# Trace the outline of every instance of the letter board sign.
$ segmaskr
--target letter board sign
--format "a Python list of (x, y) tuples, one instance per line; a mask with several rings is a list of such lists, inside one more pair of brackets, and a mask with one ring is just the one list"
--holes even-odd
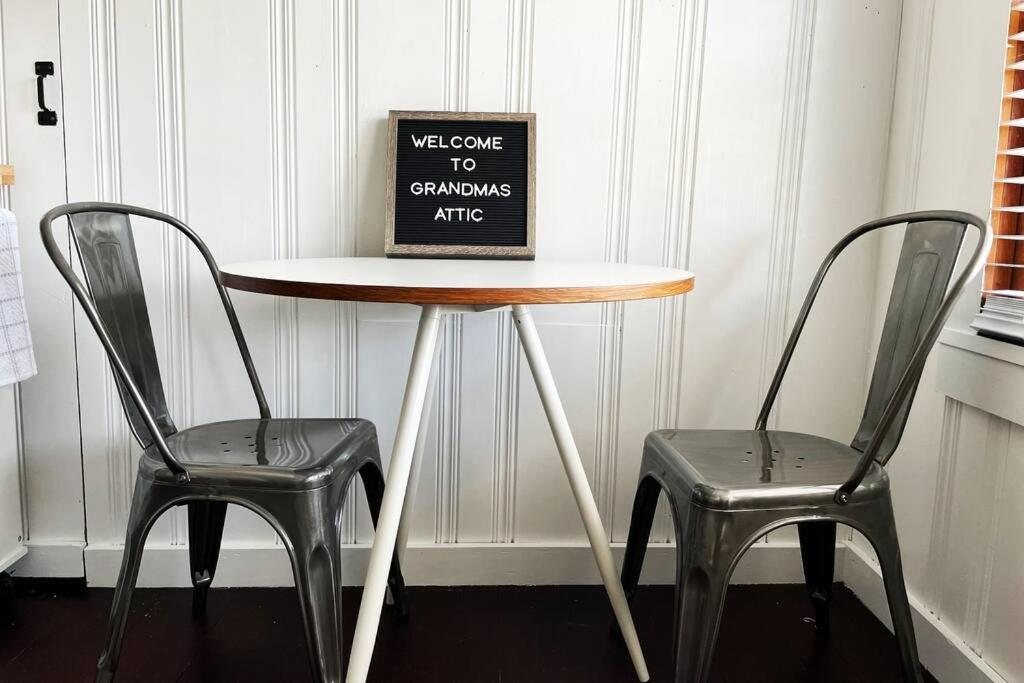
[(510, 258), (532, 259), (535, 255), (535, 114), (427, 112), (391, 111), (389, 118), (387, 173), (386, 254), (390, 256), (423, 257)]

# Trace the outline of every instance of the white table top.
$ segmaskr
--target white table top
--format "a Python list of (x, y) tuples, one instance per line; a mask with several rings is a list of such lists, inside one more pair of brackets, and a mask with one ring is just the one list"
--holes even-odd
[(423, 304), (488, 305), (595, 302), (652, 298), (681, 294), (693, 288), (694, 276), (686, 271), (664, 267), (616, 263), (536, 261), (385, 258), (381, 257), (351, 257), (347, 258), (316, 258), (258, 261), (222, 266), (220, 276), (224, 285), (231, 288), (275, 295), (325, 299)]

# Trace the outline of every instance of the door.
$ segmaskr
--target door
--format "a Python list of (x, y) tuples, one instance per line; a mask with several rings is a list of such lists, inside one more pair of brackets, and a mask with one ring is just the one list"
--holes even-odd
[[(23, 432), (21, 459), (24, 505), (5, 504), (0, 513), (2, 530), (12, 528), (11, 516), (25, 516), (16, 524), (28, 545), (28, 556), (14, 566), (16, 572), (38, 576), (82, 576), (85, 533), (72, 302), (70, 292), (44, 252), (38, 233), (38, 220), (47, 209), (66, 201), (63, 107), (61, 101), (61, 67), (57, 0), (0, 0), (0, 61), (0, 162), (15, 166), (16, 183), (0, 196), (17, 217), (26, 302), (39, 374), (20, 384)], [(53, 75), (43, 78), (45, 103), (57, 115), (56, 125), (40, 125), (38, 114), (36, 62), (53, 63)], [(5, 413), (3, 432), (14, 416)], [(0, 500), (6, 500), (7, 487), (0, 494)]]

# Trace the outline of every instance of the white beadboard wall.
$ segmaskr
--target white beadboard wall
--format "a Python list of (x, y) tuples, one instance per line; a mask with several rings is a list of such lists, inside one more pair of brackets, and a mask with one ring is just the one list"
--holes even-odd
[[(1014, 365), (950, 346), (949, 339), (972, 336), (964, 333), (977, 308), (980, 282), (966, 292), (925, 372), (902, 444), (888, 468), (891, 476), (908, 588), (911, 595), (922, 662), (941, 681), (1024, 681), (1024, 619), (1021, 608), (1024, 603), (1024, 511), (1018, 491), (1024, 478), (1024, 430), (1020, 382), (1024, 381), (1023, 353)], [(907, 0), (904, 4), (900, 55), (885, 201), (887, 212), (932, 208), (958, 208), (988, 217), (996, 145), (1009, 3), (1002, 0), (962, 3), (949, 0)], [(844, 580), (888, 624), (888, 613), (873, 554), (864, 538), (855, 535), (846, 555)], [(881, 243), (875, 328), (878, 333), (899, 248), (898, 237)], [(973, 382), (986, 384), (975, 396), (993, 402), (1001, 416), (957, 400)], [(993, 351), (1010, 346), (991, 341), (976, 348)], [(971, 372), (992, 372), (987, 379), (971, 377)], [(1006, 378), (1010, 391), (1000, 391), (1001, 378)], [(1016, 409), (1015, 422), (1003, 419)]]
[[(752, 422), (797, 307), (822, 255), (845, 231), (881, 212), (902, 3), (897, 0), (838, 2), (815, 0), (427, 1), (65, 0), (59, 5), (68, 198), (120, 201), (160, 208), (192, 224), (222, 263), (278, 257), (383, 253), (385, 121), (388, 109), (531, 111), (538, 113), (538, 258), (625, 261), (685, 267), (697, 274), (696, 290), (686, 297), (637, 303), (536, 308), (535, 315), (602, 513), (614, 542), (625, 540), (643, 435), (654, 427), (745, 427)], [(597, 579), (581, 546), (585, 537), (507, 312), (453, 317), (445, 323), (416, 510), (411, 582), (571, 582)], [(288, 300), (240, 293), (233, 296), (275, 415), (360, 415), (376, 422), (388, 458), (415, 329), (414, 307)], [(140, 223), (138, 237), (156, 344), (178, 426), (256, 413), (243, 371), (202, 263), (182, 243)], [(875, 247), (869, 244), (843, 261), (822, 298), (782, 397), (779, 424), (849, 439), (862, 410), (876, 268)], [(88, 525), (85, 564), (90, 584), (114, 582), (137, 459), (104, 358), (85, 320), (76, 320), (78, 389), (82, 446), (48, 453), (51, 462), (82, 469)], [(231, 510), (218, 585), (290, 581), (273, 530), (252, 514)], [(80, 503), (45, 494), (47, 472), (30, 468), (30, 514), (35, 544), (83, 538)], [(186, 516), (180, 509), (154, 527), (142, 582), (185, 584)], [(747, 580), (801, 580), (793, 535), (779, 531), (751, 557)], [(354, 495), (347, 511), (346, 540), (364, 546), (371, 536), (363, 501)], [(67, 507), (79, 516), (37, 533), (34, 522)], [(32, 413), (44, 407), (27, 405), (27, 440), (46, 437)], [(348, 580), (360, 582), (365, 553), (354, 548)], [(670, 581), (672, 552), (664, 548), (662, 578)], [(667, 542), (672, 532), (663, 514), (655, 533)], [(43, 348), (41, 366), (66, 350)], [(36, 306), (36, 320), (58, 314)]]

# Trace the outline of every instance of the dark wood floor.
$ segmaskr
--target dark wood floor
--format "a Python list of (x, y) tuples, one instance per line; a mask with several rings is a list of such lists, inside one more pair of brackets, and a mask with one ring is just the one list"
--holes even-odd
[[(610, 609), (600, 587), (489, 588), (410, 588), (411, 617), (405, 622), (385, 611), (370, 679), (376, 681), (503, 683), (635, 681), (625, 649), (609, 631)], [(296, 599), (291, 589), (225, 589), (212, 591), (206, 621), (193, 622), (190, 617), (190, 591), (181, 589), (137, 590), (118, 677), (118, 681), (308, 681), (310, 677)], [(898, 681), (895, 641), (883, 625), (846, 589), (838, 585), (833, 604), (833, 633), (828, 640), (817, 637), (808, 618), (809, 606), (802, 586), (739, 586), (730, 590), (713, 669), (713, 680), (749, 683), (776, 681)], [(20, 584), (12, 606), (0, 624), (0, 681), (91, 681), (113, 591)], [(671, 680), (672, 590), (666, 587), (643, 588), (634, 603), (634, 613), (654, 682)], [(360, 591), (344, 591), (346, 648), (351, 636)]]

